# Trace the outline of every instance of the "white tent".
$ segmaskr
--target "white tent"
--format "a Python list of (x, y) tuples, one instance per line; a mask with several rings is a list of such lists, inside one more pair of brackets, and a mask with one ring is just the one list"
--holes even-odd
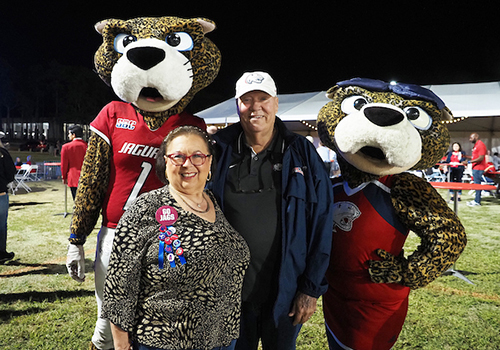
[[(459, 139), (463, 146), (467, 143), (469, 132), (478, 132), (489, 148), (494, 147), (500, 147), (500, 82), (490, 82), (486, 83), (449, 84), (441, 85), (431, 85), (425, 86), (439, 96), (451, 110), (457, 122), (447, 125), (452, 135), (452, 140)], [(314, 92), (278, 95), (280, 101), (278, 115), (293, 131), (310, 134), (311, 130), (300, 122), (303, 121), (315, 125), (318, 113), (322, 106), (329, 102), (325, 91)], [(200, 117), (204, 118), (207, 124), (231, 124), (239, 120), (236, 110), (236, 103), (233, 97), (219, 104), (197, 113)], [(463, 121), (461, 117), (468, 117)]]
[[(489, 83), (454, 84), (442, 85), (433, 85), (425, 86), (439, 96), (452, 111), (455, 118), (466, 117), (479, 117), (500, 116), (500, 82), (493, 82)], [(320, 92), (314, 92), (278, 95), (280, 101), (278, 115), (283, 121), (315, 121), (320, 108), (329, 101), (324, 90)], [(235, 99), (231, 98), (223, 102), (200, 112), (196, 114), (205, 119), (207, 124), (232, 123), (238, 121)]]
[[(285, 94), (278, 95), (279, 99), (279, 107), (278, 116), (284, 121), (316, 120), (319, 109), (329, 101), (326, 97), (326, 92), (311, 92), (307, 93)], [(195, 114), (198, 116), (204, 118), (207, 124), (228, 124), (238, 122), (239, 118), (237, 114), (236, 103), (234, 97), (227, 100)]]
[(448, 107), (452, 110), (454, 117), (477, 117), (500, 116), (500, 82), (491, 82), (489, 83), (450, 84), (446, 85), (436, 85), (424, 86), (432, 91), (442, 99)]
[[(487, 83), (453, 84), (445, 85), (434, 85), (426, 86), (441, 98), (451, 110), (457, 122), (447, 125), (451, 136), (452, 141), (456, 141), (460, 142), (463, 148), (470, 156), (472, 145), (468, 140), (469, 136), (472, 132), (477, 132), (486, 145), (492, 152), (500, 152), (500, 82), (490, 82)], [(469, 117), (462, 120), (462, 117)]]

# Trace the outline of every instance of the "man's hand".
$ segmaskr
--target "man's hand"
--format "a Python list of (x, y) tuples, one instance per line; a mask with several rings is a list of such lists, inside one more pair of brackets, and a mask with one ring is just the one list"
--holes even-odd
[(289, 317), (294, 317), (293, 324), (294, 326), (298, 324), (302, 324), (309, 320), (309, 318), (313, 315), (316, 310), (317, 298), (312, 297), (297, 291), (292, 307), (290, 314), (289, 312)]
[(83, 245), (79, 245), (69, 244), (68, 249), (66, 265), (69, 275), (75, 280), (79, 282), (85, 282), (85, 255)]

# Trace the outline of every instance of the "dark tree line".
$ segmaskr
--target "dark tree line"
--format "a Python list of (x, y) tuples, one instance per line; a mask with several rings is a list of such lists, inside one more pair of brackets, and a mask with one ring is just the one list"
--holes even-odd
[(5, 61), (0, 60), (0, 120), (3, 131), (13, 136), (10, 132), (13, 128), (14, 123), (25, 123), (25, 125), (38, 125), (38, 123), (49, 123), (47, 139), (64, 139), (63, 123), (76, 123), (85, 125), (91, 122), (106, 103), (116, 98), (109, 87), (89, 68), (77, 66), (65, 66), (54, 62), (21, 68), (14, 68)]

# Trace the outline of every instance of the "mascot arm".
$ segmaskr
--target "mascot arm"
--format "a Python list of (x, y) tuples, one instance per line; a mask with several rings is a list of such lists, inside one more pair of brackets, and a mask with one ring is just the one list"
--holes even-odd
[(415, 252), (405, 258), (402, 251), (399, 256), (394, 256), (383, 250), (378, 250), (377, 253), (383, 260), (370, 262), (370, 273), (373, 281), (379, 283), (400, 283), (413, 289), (423, 287), (438, 277), (456, 261), (465, 247), (466, 243), (466, 236), (464, 228), (458, 218), (438, 192), (426, 181), (408, 173), (403, 173), (394, 177), (394, 181), (391, 191), (392, 203), (401, 221), (421, 239), (421, 243)]
[(107, 189), (109, 180), (111, 147), (105, 140), (96, 134), (92, 134), (88, 144), (88, 148), (83, 163), (77, 193), (75, 200), (75, 207), (70, 228), (71, 234), (70, 239), (70, 243), (79, 245), (85, 243), (87, 237), (92, 231), (96, 225)]

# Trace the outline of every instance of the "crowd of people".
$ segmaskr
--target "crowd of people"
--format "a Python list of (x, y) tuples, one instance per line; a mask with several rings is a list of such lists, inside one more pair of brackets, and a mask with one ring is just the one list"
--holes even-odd
[[(450, 151), (443, 158), (440, 164), (436, 165), (443, 169), (445, 175), (450, 182), (462, 182), (466, 181), (464, 177), (465, 172), (468, 171), (470, 176), (470, 181), (476, 184), (482, 184), (487, 183), (491, 184), (495, 182), (487, 175), (494, 175), (499, 169), (499, 159), (497, 151), (492, 156), (485, 144), (481, 140), (478, 133), (470, 133), (469, 140), (472, 145), (472, 151), (471, 155), (467, 155), (459, 142), (452, 142)], [(475, 198), (467, 203), (468, 206), (473, 207), (481, 206), (482, 190), (475, 190)], [(450, 190), (450, 202), (454, 202), (454, 190)], [(457, 200), (461, 201), (462, 190), (457, 190)]]
[[(9, 185), (13, 182), (18, 171), (16, 167), (20, 167), (32, 165), (31, 155), (28, 155), (24, 163), (19, 156), (14, 161), (6, 147), (2, 143), (1, 139), (5, 137), (5, 133), (0, 131), (0, 264), (3, 264), (10, 260), (14, 259), (16, 253), (7, 251), (7, 223), (9, 204)], [(63, 182), (69, 186), (73, 195), (73, 200), (76, 192), (81, 166), (86, 149), (86, 142), (82, 140), (83, 134), (83, 130), (79, 125), (75, 125), (69, 128), (68, 135), (70, 142), (63, 146), (64, 154), (61, 154), (61, 165)]]
[[(333, 220), (333, 195), (330, 178), (341, 176), (335, 152), (320, 144), (317, 149), (304, 137), (290, 131), (276, 115), (279, 107), (276, 83), (266, 72), (247, 72), (237, 81), (235, 98), (240, 121), (222, 130), (205, 131), (195, 126), (178, 126), (164, 138), (156, 155), (155, 171), (163, 185), (138, 197), (119, 219), (113, 234), (107, 243), (110, 255), (102, 280), (103, 290), (99, 297), (99, 322), (107, 322), (108, 326), (96, 327), (97, 336), (115, 349), (222, 349), (257, 350), (260, 342), (263, 349), (293, 349), (301, 327), (315, 312), (318, 298), (326, 291), (325, 273), (329, 263)], [(448, 165), (450, 181), (461, 182), (466, 168), (470, 162), (474, 181), (479, 184), (489, 165), (486, 147), (476, 132), (469, 137), (473, 147), (471, 156), (466, 155), (459, 142), (453, 142), (444, 162)], [(83, 141), (81, 126), (69, 128), (69, 141), (61, 149), (62, 179), (75, 197), (87, 143)], [(8, 202), (7, 183), (13, 180), (15, 168), (9, 153), (0, 145), (0, 263), (13, 258), (14, 254), (6, 251), (6, 229)], [(68, 254), (68, 271), (75, 280), (83, 281), (81, 245), (71, 244)], [(467, 204), (473, 206), (481, 206), (481, 191), (476, 191), (475, 199)], [(499, 159), (496, 153), (491, 157), (492, 169), (498, 170)], [(461, 201), (461, 191), (456, 196)]]

